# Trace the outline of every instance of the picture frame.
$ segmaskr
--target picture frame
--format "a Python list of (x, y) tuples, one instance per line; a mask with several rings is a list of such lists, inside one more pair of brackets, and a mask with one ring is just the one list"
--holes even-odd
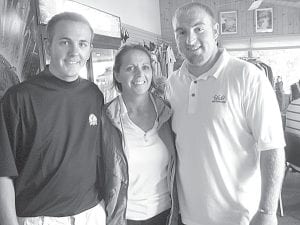
[(237, 32), (237, 11), (228, 11), (226, 12), (220, 12), (220, 28), (221, 34), (236, 34)]
[(255, 10), (255, 28), (257, 33), (260, 33), (273, 32), (273, 9), (271, 8), (261, 8)]

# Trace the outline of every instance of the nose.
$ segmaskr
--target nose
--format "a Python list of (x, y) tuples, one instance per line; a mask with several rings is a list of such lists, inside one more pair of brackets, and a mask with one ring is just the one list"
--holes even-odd
[(142, 75), (142, 69), (140, 67), (136, 67), (135, 70), (135, 75), (139, 77)]
[(186, 44), (189, 45), (193, 45), (195, 42), (197, 38), (194, 32), (192, 31), (190, 32), (188, 32), (186, 38)]
[(79, 53), (79, 49), (80, 49), (78, 44), (74, 43), (73, 43), (70, 45), (69, 52), (71, 55), (78, 55)]

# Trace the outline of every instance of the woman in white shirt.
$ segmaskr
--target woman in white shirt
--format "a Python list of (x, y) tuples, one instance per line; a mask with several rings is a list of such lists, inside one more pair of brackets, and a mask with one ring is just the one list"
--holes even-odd
[(120, 225), (124, 224), (131, 225), (156, 225), (177, 224), (178, 204), (175, 182), (175, 166), (176, 158), (174, 136), (170, 126), (171, 110), (167, 102), (152, 93), (153, 83), (153, 73), (150, 53), (145, 48), (139, 45), (124, 45), (115, 57), (114, 72), (114, 81), (121, 94), (106, 105), (105, 115), (108, 119), (103, 120), (103, 144), (105, 163), (105, 196), (107, 215), (107, 225)]

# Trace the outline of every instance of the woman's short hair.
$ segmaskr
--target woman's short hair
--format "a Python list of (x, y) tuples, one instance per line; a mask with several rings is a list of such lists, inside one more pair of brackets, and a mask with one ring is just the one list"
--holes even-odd
[[(115, 57), (113, 69), (113, 81), (118, 91), (122, 92), (122, 88), (121, 83), (118, 82), (115, 77), (117, 73), (121, 72), (120, 71), (120, 68), (122, 64), (122, 60), (124, 56), (125, 55), (130, 51), (141, 51), (145, 53), (149, 58), (152, 70), (153, 70), (152, 64), (152, 60), (151, 55), (149, 52), (146, 48), (139, 44), (128, 44), (124, 45), (120, 48)], [(153, 81), (152, 79), (152, 83), (153, 85)]]
[(77, 13), (73, 12), (64, 12), (55, 15), (50, 19), (47, 25), (46, 31), (49, 42), (51, 43), (54, 35), (54, 30), (57, 23), (61, 21), (67, 21), (80, 22), (87, 25), (89, 28), (91, 32), (91, 44), (94, 36), (94, 32), (90, 24), (87, 19), (83, 16)]

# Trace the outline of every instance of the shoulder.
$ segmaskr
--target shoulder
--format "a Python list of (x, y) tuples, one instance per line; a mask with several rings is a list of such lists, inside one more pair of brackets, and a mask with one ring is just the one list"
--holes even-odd
[(179, 79), (180, 75), (180, 71), (182, 66), (180, 68), (175, 71), (168, 77), (167, 82), (170, 83), (171, 83), (176, 80)]
[(112, 100), (104, 105), (104, 111), (106, 116), (111, 120), (113, 120), (118, 117), (118, 116), (121, 112), (121, 108), (118, 98), (120, 97), (118, 96)]
[(158, 95), (152, 94), (152, 96), (156, 105), (156, 106), (165, 107), (171, 108), (171, 106), (168, 100), (162, 98), (162, 97)]
[(151, 96), (153, 96), (154, 104), (155, 104), (157, 109), (158, 117), (163, 118), (161, 117), (165, 117), (165, 120), (169, 119), (172, 115), (172, 113), (171, 104), (166, 100), (159, 96), (153, 95)]
[(15, 85), (9, 88), (4, 95), (3, 98), (14, 97), (14, 96), (18, 96), (29, 93), (32, 89), (32, 86), (36, 83), (37, 77), (35, 77), (28, 80), (24, 81), (21, 83)]
[(256, 66), (252, 63), (246, 61), (232, 56), (229, 56), (228, 64), (227, 67), (232, 68), (234, 70), (238, 69), (245, 73), (253, 73), (255, 74), (263, 72)]
[(238, 58), (230, 56), (228, 62), (226, 66), (225, 75), (226, 76), (234, 83), (234, 81), (243, 83), (244, 85), (258, 83), (256, 82), (261, 82), (267, 79), (265, 75), (263, 70), (260, 69), (255, 65), (254, 64)]
[(81, 78), (80, 79), (80, 83), (82, 87), (86, 87), (89, 93), (95, 94), (102, 99), (104, 99), (103, 93), (100, 90), (96, 84), (91, 81)]

